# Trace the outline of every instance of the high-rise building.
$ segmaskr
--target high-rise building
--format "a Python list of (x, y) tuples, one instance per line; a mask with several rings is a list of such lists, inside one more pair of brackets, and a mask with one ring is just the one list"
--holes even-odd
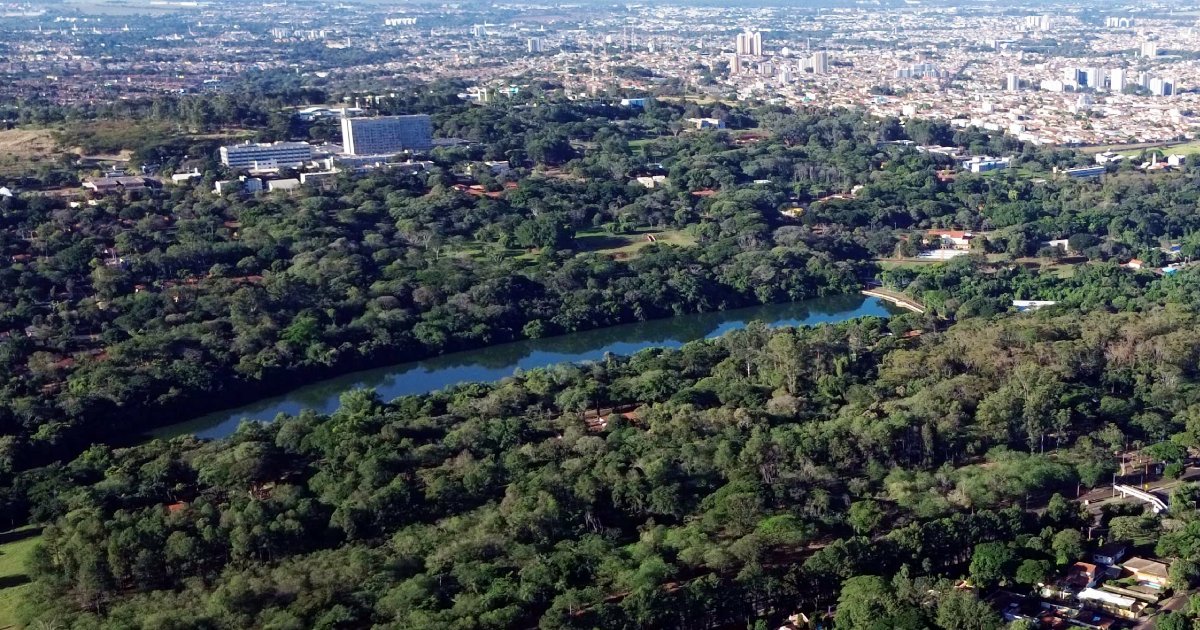
[(1153, 96), (1169, 96), (1174, 95), (1176, 90), (1175, 79), (1165, 79), (1154, 77), (1149, 80), (1149, 90)]
[(1104, 88), (1104, 73), (1103, 69), (1097, 68), (1088, 68), (1083, 70), (1083, 84), (1090, 88), (1098, 90)]
[(729, 70), (731, 75), (736, 75), (741, 73), (741, 55), (736, 53), (729, 56)]
[(827, 51), (818, 51), (812, 54), (812, 58), (811, 65), (815, 74), (829, 74), (829, 61)]
[(1016, 73), (1006, 73), (1006, 83), (1005, 87), (1007, 91), (1014, 92), (1020, 90), (1020, 79)]
[(1121, 93), (1126, 83), (1126, 70), (1123, 68), (1109, 70), (1109, 88), (1112, 92)]
[(763, 56), (763, 40), (761, 32), (753, 31), (746, 29), (743, 33), (739, 33), (736, 37), (735, 44), (735, 51), (737, 55), (758, 56)]
[(915, 63), (897, 70), (894, 74), (894, 78), (913, 79), (933, 79), (944, 78), (948, 76), (948, 72), (940, 69), (936, 64), (926, 62), (921, 63)]
[(432, 147), (432, 125), (429, 115), (408, 115), (368, 118), (343, 118), (341, 122), (344, 152), (351, 155), (382, 155), (395, 154), (407, 150), (424, 150)]
[(233, 169), (243, 169), (248, 168), (265, 170), (281, 168), (296, 168), (312, 160), (312, 147), (306, 143), (298, 142), (277, 142), (258, 144), (248, 143), (221, 147), (219, 151), (222, 164)]
[(486, 26), (481, 24), (471, 26), (471, 32), (472, 36), (478, 38), (487, 36)]
[(1028, 30), (1037, 30), (1046, 31), (1050, 30), (1051, 20), (1049, 15), (1042, 15), (1038, 16), (1026, 16), (1024, 21), (1025, 29)]
[(1079, 85), (1080, 71), (1076, 68), (1071, 67), (1063, 69), (1063, 75), (1062, 80), (1065, 86), (1074, 87)]
[(543, 40), (539, 37), (532, 37), (527, 39), (527, 53), (534, 54), (541, 53), (543, 50)]
[(1146, 41), (1141, 44), (1140, 53), (1142, 57), (1153, 58), (1157, 56), (1158, 52), (1156, 43), (1151, 41)]

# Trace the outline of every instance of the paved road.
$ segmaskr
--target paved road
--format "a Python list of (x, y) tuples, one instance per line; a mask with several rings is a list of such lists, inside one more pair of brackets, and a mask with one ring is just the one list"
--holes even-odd
[[(1165, 500), (1169, 497), (1171, 490), (1182, 483), (1200, 481), (1200, 467), (1189, 467), (1181, 479), (1174, 479), (1164, 478), (1148, 481), (1144, 483), (1137, 483), (1136, 479), (1127, 484), (1157, 494)], [(1076, 499), (1081, 502), (1087, 501), (1089, 510), (1098, 511), (1100, 506), (1107, 503), (1126, 501), (1138, 502), (1134, 498), (1122, 499), (1119, 494), (1114, 499), (1112, 486), (1102, 486), (1088, 492)]]
[(1155, 630), (1157, 626), (1157, 621), (1159, 617), (1167, 612), (1172, 612), (1180, 610), (1187, 604), (1189, 592), (1175, 595), (1160, 603), (1159, 608), (1159, 613), (1143, 621), (1134, 627), (1134, 630)]

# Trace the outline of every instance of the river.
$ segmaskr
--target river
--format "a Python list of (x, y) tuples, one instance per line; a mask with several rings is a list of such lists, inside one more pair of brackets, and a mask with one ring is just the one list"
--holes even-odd
[(343, 392), (356, 388), (375, 388), (384, 401), (406, 395), (427, 393), (460, 383), (496, 381), (520, 371), (561, 363), (599, 360), (607, 353), (627, 355), (649, 347), (675, 348), (694, 340), (718, 336), (757, 320), (772, 326), (791, 326), (835, 323), (866, 316), (887, 317), (903, 309), (876, 297), (851, 294), (788, 303), (681, 316), (587, 331), (554, 337), (501, 344), (475, 350), (452, 353), (429, 359), (352, 373), (303, 386), (283, 395), (266, 398), (238, 408), (216, 412), (154, 431), (153, 436), (163, 438), (192, 433), (201, 438), (220, 438), (231, 434), (243, 419), (272, 420), (280, 413), (294, 415), (308, 407), (324, 414), (334, 411)]

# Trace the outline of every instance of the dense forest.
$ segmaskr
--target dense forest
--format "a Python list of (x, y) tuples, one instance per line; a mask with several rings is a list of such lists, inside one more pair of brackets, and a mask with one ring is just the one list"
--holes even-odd
[[(835, 605), (839, 627), (997, 628), (1000, 618), (970, 592), (951, 590), (952, 579), (969, 573), (979, 583), (1022, 583), (1083, 557), (1082, 514), (1058, 494), (1103, 482), (1116, 470), (1112, 450), (1129, 441), (1199, 444), (1196, 315), (1170, 308), (1135, 315), (1063, 313), (964, 321), (941, 333), (897, 337), (879, 319), (801, 330), (754, 327), (676, 350), (650, 350), (589, 365), (539, 369), (493, 385), (478, 384), (384, 403), (367, 390), (350, 392), (330, 417), (309, 412), (268, 425), (246, 424), (229, 440), (207, 443), (184, 437), (126, 449), (94, 446), (75, 462), (45, 473), (39, 519), (53, 522), (34, 561), (35, 593), (25, 607), (31, 616), (81, 628), (309, 628), (710, 627)], [(1200, 529), (1186, 529), (1160, 542), (1196, 555)]]
[[(1115, 165), (1100, 183), (1055, 176), (1054, 169), (1088, 163), (1088, 157), (934, 122), (875, 120), (856, 113), (652, 101), (643, 109), (560, 99), (550, 89), (483, 105), (466, 105), (447, 84), (378, 103), (382, 113), (431, 113), (438, 137), (462, 140), (433, 150), (422, 165), (350, 175), (291, 193), (214, 195), (212, 182), (234, 176), (216, 161), (215, 141), (193, 138), (232, 127), (255, 128), (260, 139), (326, 138), (332, 130), (291, 117), (286, 108), (329, 98), (318, 90), (266, 85), (244, 94), (203, 94), (74, 109), (25, 105), (22, 122), (60, 126), (61, 142), (103, 150), (132, 149), (135, 163), (168, 173), (199, 169), (205, 176), (184, 185), (79, 201), (30, 193), (0, 200), (0, 367), (0, 523), (47, 525), (24, 617), (77, 628), (722, 627), (836, 609), (839, 628), (995, 628), (1000, 619), (954, 579), (1022, 585), (1082, 557), (1084, 517), (1065, 499), (1112, 476), (1115, 450), (1146, 447), (1176, 469), (1200, 437), (1195, 384), (1197, 272), (1154, 274), (1149, 269), (1200, 253), (1197, 170), (1149, 173)], [(391, 401), (354, 391), (329, 418), (308, 413), (211, 443), (184, 438), (137, 445), (143, 431), (314, 378), (367, 366), (647, 319), (852, 292), (875, 280), (924, 303), (927, 313), (806, 330), (749, 330), (684, 348), (530, 372), (505, 381)], [(943, 264), (908, 264), (937, 227), (975, 232), (970, 253)], [(1160, 536), (1187, 584), (1200, 554), (1200, 525)], [(1014, 157), (1011, 169), (982, 175), (959, 172), (954, 158), (913, 144)], [(66, 161), (8, 184), (35, 191), (86, 173)], [(1058, 301), (1038, 314), (1012, 314), (1014, 298)], [(721, 117), (730, 130), (691, 132), (688, 117)], [(656, 233), (677, 238), (628, 250), (605, 246)], [(1129, 515), (1113, 514), (1114, 529), (1146, 542)], [(1121, 265), (1135, 256), (1147, 264), (1142, 272)]]

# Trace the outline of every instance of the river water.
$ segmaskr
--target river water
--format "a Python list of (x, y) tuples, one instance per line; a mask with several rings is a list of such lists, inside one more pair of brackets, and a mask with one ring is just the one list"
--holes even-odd
[(220, 438), (231, 434), (243, 419), (272, 420), (280, 413), (294, 415), (308, 407), (324, 414), (334, 411), (343, 392), (357, 388), (376, 389), (383, 401), (406, 395), (427, 393), (460, 383), (497, 381), (516, 372), (560, 363), (600, 360), (608, 352), (624, 356), (651, 347), (677, 348), (690, 341), (719, 336), (729, 331), (742, 328), (752, 321), (761, 321), (771, 326), (793, 326), (840, 322), (866, 316), (887, 317), (903, 310), (883, 300), (858, 294), (851, 294), (788, 303), (681, 316), (581, 332), (549, 338), (519, 341), (353, 373), (305, 385), (283, 395), (266, 398), (238, 408), (213, 413), (154, 431), (153, 437), (169, 437), (191, 433), (203, 438)]

